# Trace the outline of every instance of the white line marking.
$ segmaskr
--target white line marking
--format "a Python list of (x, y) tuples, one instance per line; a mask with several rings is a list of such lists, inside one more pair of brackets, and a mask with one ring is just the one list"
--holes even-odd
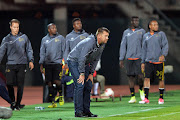
[(122, 114), (109, 115), (109, 117), (121, 115), (131, 114), (138, 113), (146, 111), (156, 110), (157, 109), (161, 109), (165, 107), (157, 107), (159, 108), (155, 108), (142, 110), (129, 112)]
[(152, 118), (165, 116), (176, 114), (180, 113), (180, 112), (175, 112), (173, 113), (172, 113), (161, 115), (156, 116), (146, 117), (139, 118), (139, 119), (143, 119)]

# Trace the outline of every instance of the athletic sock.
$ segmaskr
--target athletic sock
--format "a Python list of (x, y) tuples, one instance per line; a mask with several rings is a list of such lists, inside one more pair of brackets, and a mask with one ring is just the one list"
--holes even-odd
[(160, 95), (160, 99), (161, 97), (163, 100), (163, 96), (164, 88), (159, 88)]
[(134, 88), (130, 88), (131, 95), (132, 97), (135, 96)]
[(149, 99), (148, 98), (149, 88), (144, 88), (145, 94), (145, 98)]

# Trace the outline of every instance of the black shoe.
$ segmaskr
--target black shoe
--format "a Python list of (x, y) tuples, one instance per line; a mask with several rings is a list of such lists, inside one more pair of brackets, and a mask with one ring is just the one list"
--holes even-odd
[(99, 96), (99, 94), (92, 94), (92, 96)]
[(98, 115), (93, 114), (90, 112), (84, 114), (88, 117), (97, 117)]
[(10, 107), (13, 111), (15, 108), (15, 102), (12, 102)]
[(86, 117), (84, 113), (75, 113), (75, 117)]
[(15, 110), (20, 111), (20, 107), (21, 106), (17, 105), (15, 106)]
[(21, 109), (25, 107), (25, 105), (24, 104), (20, 104), (19, 107)]

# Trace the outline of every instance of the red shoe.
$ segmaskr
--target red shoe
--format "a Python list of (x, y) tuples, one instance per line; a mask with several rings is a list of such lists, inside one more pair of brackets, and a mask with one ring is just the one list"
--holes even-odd
[(139, 104), (149, 104), (149, 100), (147, 98), (143, 99), (145, 100), (139, 101)]
[(158, 104), (164, 104), (164, 101), (161, 97), (160, 99), (159, 97)]

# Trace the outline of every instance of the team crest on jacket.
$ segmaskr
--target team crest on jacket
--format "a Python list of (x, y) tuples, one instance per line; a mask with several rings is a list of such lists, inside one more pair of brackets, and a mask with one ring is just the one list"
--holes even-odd
[(86, 37), (81, 35), (80, 38), (81, 39), (85, 39)]
[(137, 34), (142, 34), (142, 32), (140, 31), (138, 31)]
[(6, 72), (10, 72), (10, 69), (6, 69)]
[(150, 37), (146, 36), (146, 40), (147, 39)]
[(157, 34), (154, 36), (158, 37), (161, 35)]
[(19, 38), (19, 42), (24, 41), (24, 38)]
[(48, 41), (50, 40), (46, 40), (46, 43), (50, 42)]
[(61, 41), (57, 38), (55, 38), (55, 42)]

